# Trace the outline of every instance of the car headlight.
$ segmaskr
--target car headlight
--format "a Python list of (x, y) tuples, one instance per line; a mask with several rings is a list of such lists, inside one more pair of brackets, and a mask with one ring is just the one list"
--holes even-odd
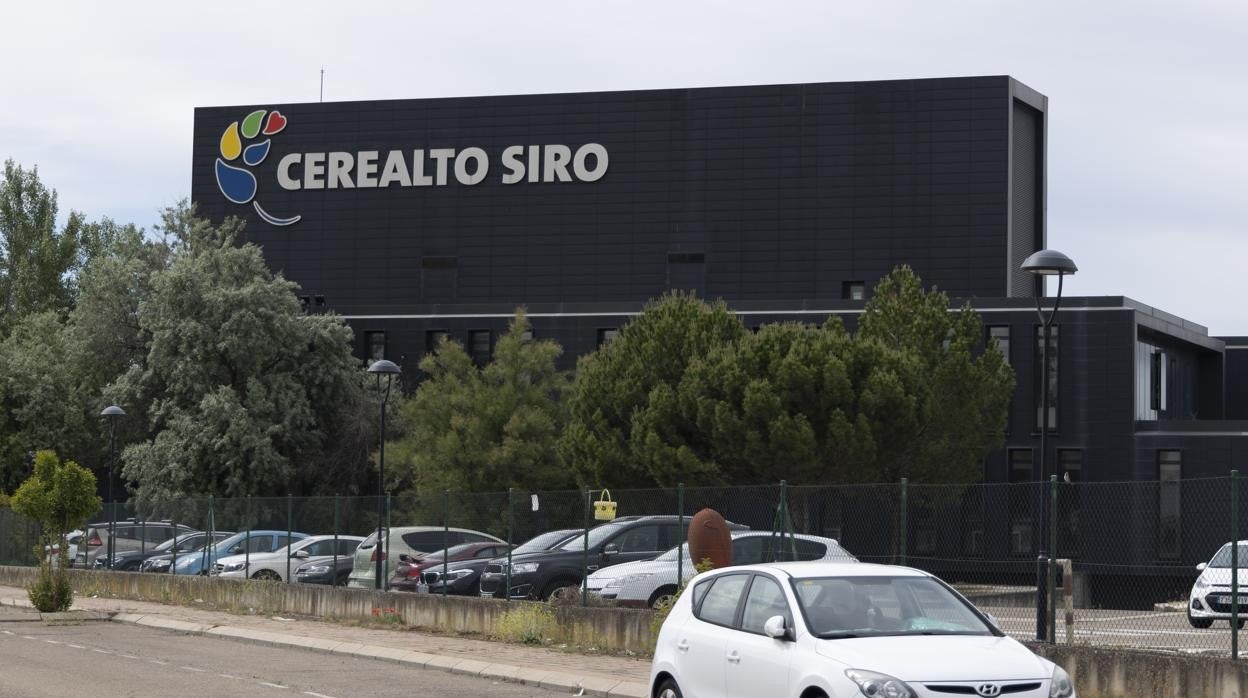
[(146, 562), (145, 565), (150, 568), (166, 568), (170, 566), (172, 560), (166, 559), (158, 559), (156, 560), (151, 560)]
[(316, 565), (301, 567), (296, 571), (296, 574), (316, 575), (329, 573), (330, 567), (326, 565)]
[(632, 583), (639, 582), (654, 576), (654, 573), (635, 573), (616, 578), (609, 581), (604, 588), (617, 588), (625, 586)]
[(464, 578), (472, 575), (474, 570), (468, 569), (460, 569), (458, 570), (450, 570), (446, 577), (448, 581), (452, 581)]
[(1073, 684), (1069, 676), (1061, 666), (1055, 665), (1051, 680), (1049, 694), (1050, 698), (1070, 698), (1075, 695)]
[(245, 562), (233, 562), (224, 564), (223, 571), (228, 572), (243, 570), (245, 566)]
[(521, 574), (530, 574), (535, 573), (538, 569), (541, 563), (534, 562), (514, 563), (511, 569), (512, 575)]
[(844, 674), (857, 684), (862, 694), (869, 698), (917, 698), (916, 694), (904, 681), (881, 673), (857, 669), (847, 669)]

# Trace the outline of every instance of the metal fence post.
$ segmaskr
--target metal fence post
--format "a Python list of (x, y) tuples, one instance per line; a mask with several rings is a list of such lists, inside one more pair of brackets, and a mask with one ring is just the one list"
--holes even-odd
[(899, 564), (903, 566), (907, 565), (908, 551), (908, 478), (902, 477), (900, 484), (899, 515)]
[(178, 549), (177, 542), (177, 525), (176, 516), (171, 519), (172, 528), (174, 536), (174, 542), (171, 549), (172, 551), (172, 559), (170, 568), (170, 572), (174, 575), (176, 575), (177, 558)]
[(286, 583), (289, 584), (291, 580), (290, 546), (293, 546), (293, 524), (292, 520), (293, 514), (293, 502), (292, 495), (288, 492), (287, 501), (287, 539), (288, 543), (286, 561)]
[[(507, 533), (507, 561), (505, 571), (505, 587), (504, 598), (508, 603), (511, 597), (510, 590), (512, 555), (514, 528), (514, 488), (508, 487), (508, 510)], [(447, 582), (444, 578), (443, 582), (444, 586)]]
[(336, 493), (334, 497), (333, 533), (334, 537), (333, 564), (331, 572), (329, 586), (337, 586), (337, 578), (338, 574), (337, 570), (338, 558), (339, 516), (339, 499), (340, 495)]
[[(251, 502), (251, 497), (249, 494), (245, 499), (244, 525), (245, 527), (245, 545), (244, 549), (245, 561), (245, 572), (244, 579), (250, 579), (250, 562), (249, 558), (250, 550), (250, 538), (251, 518), (252, 507)], [(209, 570), (203, 570), (206, 574)]]
[(685, 552), (685, 546), (687, 542), (687, 530), (684, 523), (684, 508), (683, 510), (684, 498), (683, 483), (678, 483), (677, 490), (678, 525), (680, 533), (680, 541), (677, 552), (677, 573), (676, 586), (678, 591), (683, 585), (683, 559)]
[[(786, 551), (786, 537), (789, 527), (787, 501), (787, 480), (780, 480), (780, 523), (781, 527), (780, 532), (780, 537), (781, 555), (784, 555)], [(791, 535), (788, 540), (791, 544)]]
[(214, 504), (213, 495), (208, 495), (208, 514), (206, 535), (203, 547), (201, 549), (201, 569), (207, 568), (207, 561), (210, 548), (215, 549), (215, 542), (214, 529), (215, 525), (214, 516)]
[(392, 503), (391, 494), (387, 493), (385, 499), (385, 533), (383, 571), (382, 590), (388, 591), (389, 573), (391, 545), (392, 511)]
[(1238, 659), (1239, 647), (1239, 612), (1238, 597), (1239, 593), (1238, 572), (1239, 563), (1238, 552), (1239, 545), (1238, 504), (1238, 470), (1231, 470), (1231, 498), (1230, 502), (1231, 528), (1231, 616), (1230, 624), (1231, 636), (1232, 659)]
[(1050, 492), (1049, 540), (1048, 573), (1047, 577), (1048, 611), (1047, 629), (1049, 642), (1055, 644), (1056, 632), (1056, 567), (1055, 563), (1056, 551), (1058, 492), (1058, 480), (1056, 475), (1051, 475), (1049, 484)]
[(443, 498), (443, 521), (444, 527), (443, 544), (442, 587), (441, 591), (444, 598), (447, 593), (447, 581), (449, 563), (448, 556), (449, 526), (449, 490), (444, 489)]
[(588, 606), (587, 579), (588, 555), (588, 538), (590, 515), (590, 489), (584, 486), (583, 493), (583, 552), (581, 564), (581, 578), (582, 582), (581, 587), (582, 606)]

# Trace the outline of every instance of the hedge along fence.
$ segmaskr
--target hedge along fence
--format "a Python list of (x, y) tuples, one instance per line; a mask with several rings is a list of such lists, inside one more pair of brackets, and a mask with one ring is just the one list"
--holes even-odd
[[(259, 581), (245, 581), (196, 576), (70, 570), (70, 578), (77, 594), (211, 608), (240, 613), (297, 615), (339, 621), (373, 621), (380, 615), (412, 628), (437, 632), (575, 646), (587, 649), (648, 654), (651, 646), (650, 610), (568, 606), (549, 607), (542, 603), (393, 592)], [(38, 568), (0, 566), (0, 585), (25, 587), (35, 579)], [(545, 616), (547, 610), (553, 615), (553, 622), (520, 622), (531, 629), (528, 637), (517, 637), (514, 630), (519, 616)]]

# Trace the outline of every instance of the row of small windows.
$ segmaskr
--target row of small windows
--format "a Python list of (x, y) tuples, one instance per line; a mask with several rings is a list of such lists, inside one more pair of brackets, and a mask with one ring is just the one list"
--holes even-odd
[[(494, 335), (492, 330), (468, 330), (465, 347), (473, 361), (480, 367), (492, 359), (494, 344)], [(365, 355), (369, 362), (387, 358), (386, 331), (366, 331), (363, 334)], [(447, 330), (436, 329), (426, 331), (426, 346), (428, 351), (434, 351), (443, 342), (451, 338), (451, 333)], [(530, 340), (534, 337), (532, 330), (524, 332), (523, 339)], [(601, 344), (603, 330), (599, 330)], [(619, 332), (616, 330), (606, 330), (610, 332)]]

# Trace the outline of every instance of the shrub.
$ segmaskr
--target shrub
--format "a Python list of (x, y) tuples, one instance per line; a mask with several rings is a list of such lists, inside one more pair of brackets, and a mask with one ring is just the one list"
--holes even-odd
[(506, 612), (497, 627), (497, 636), (507, 641), (525, 644), (543, 644), (552, 634), (556, 621), (553, 610), (544, 604), (532, 603), (520, 603)]
[(38, 577), (28, 588), (28, 596), (37, 610), (44, 613), (63, 612), (68, 610), (72, 604), (73, 598), (73, 593), (67, 573), (62, 569), (53, 569), (49, 561), (45, 559), (40, 565), (40, 572)]
[[(686, 588), (687, 584), (682, 583), (681, 587), (670, 598), (657, 602), (650, 623), (651, 642), (650, 649), (652, 655), (654, 653), (660, 631), (671, 610)], [(699, 574), (714, 569), (714, 564), (710, 559), (704, 558), (695, 565), (695, 572)]]

